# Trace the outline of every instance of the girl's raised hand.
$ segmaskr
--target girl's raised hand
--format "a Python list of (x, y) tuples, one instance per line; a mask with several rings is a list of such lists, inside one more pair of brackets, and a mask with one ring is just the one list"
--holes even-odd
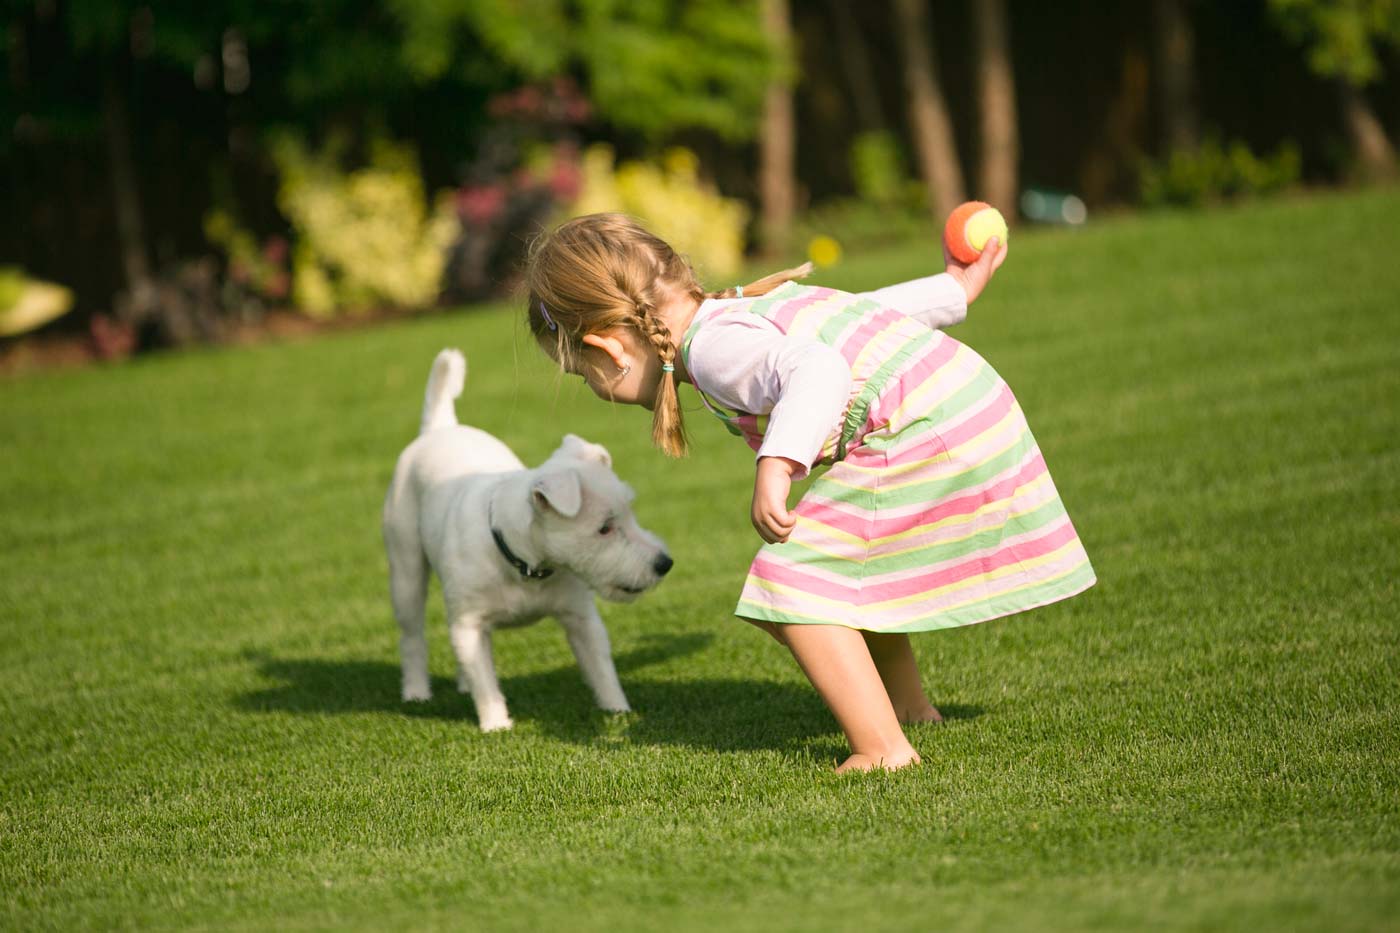
[(985, 248), (976, 261), (970, 264), (959, 262), (949, 252), (945, 243), (943, 250), (945, 260), (946, 272), (953, 277), (962, 285), (967, 297), (967, 303), (971, 304), (982, 292), (996, 271), (1006, 259), (1009, 249), (1009, 244), (994, 237), (989, 239)]
[(796, 515), (787, 509), (787, 500), (790, 490), (792, 472), (799, 466), (795, 462), (781, 457), (763, 457), (758, 460), (753, 496), (751, 518), (753, 525), (766, 543), (780, 543), (786, 541), (796, 524)]

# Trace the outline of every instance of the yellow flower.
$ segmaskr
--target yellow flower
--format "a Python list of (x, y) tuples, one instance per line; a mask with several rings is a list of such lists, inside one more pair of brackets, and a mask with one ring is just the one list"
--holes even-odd
[(830, 236), (820, 235), (811, 239), (808, 245), (808, 258), (818, 267), (831, 267), (840, 261), (842, 253), (840, 243)]

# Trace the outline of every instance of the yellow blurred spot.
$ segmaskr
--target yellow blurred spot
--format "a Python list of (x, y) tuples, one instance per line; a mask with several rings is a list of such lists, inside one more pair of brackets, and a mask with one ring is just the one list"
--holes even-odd
[(808, 257), (812, 263), (818, 267), (831, 267), (840, 261), (842, 253), (841, 245), (834, 238), (821, 234), (810, 241), (808, 247)]
[(691, 151), (683, 147), (674, 147), (667, 150), (664, 157), (664, 167), (671, 174), (692, 180), (698, 175), (699, 161), (697, 156)]

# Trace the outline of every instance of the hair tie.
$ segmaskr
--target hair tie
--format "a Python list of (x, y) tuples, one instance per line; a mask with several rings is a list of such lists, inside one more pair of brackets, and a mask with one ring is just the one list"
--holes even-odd
[(662, 370), (663, 372), (667, 372), (669, 373), (674, 372), (674, 363), (663, 363)]
[(736, 294), (735, 297), (740, 298), (744, 297), (744, 290), (743, 286), (735, 286), (734, 289)]
[(542, 300), (538, 302), (538, 307), (541, 314), (548, 327), (552, 331), (557, 331), (557, 325), (548, 313), (544, 303)]

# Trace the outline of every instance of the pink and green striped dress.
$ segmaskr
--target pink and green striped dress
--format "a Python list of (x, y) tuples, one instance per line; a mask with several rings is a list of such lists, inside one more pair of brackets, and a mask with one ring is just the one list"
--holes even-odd
[[(784, 623), (836, 624), (876, 632), (913, 632), (973, 624), (1069, 598), (1095, 583), (1093, 570), (1012, 390), (979, 354), (940, 331), (859, 295), (788, 282), (767, 295), (696, 319), (682, 343), (688, 365), (691, 340), (705, 323), (727, 314), (761, 314), (787, 335), (815, 338), (841, 352), (852, 370), (853, 390), (841, 430), (828, 437), (820, 462), (830, 464), (796, 505), (797, 524), (787, 543), (763, 545), (752, 563), (735, 613), (741, 617)], [(763, 439), (766, 415), (726, 411), (700, 392), (705, 405), (757, 451)]]

